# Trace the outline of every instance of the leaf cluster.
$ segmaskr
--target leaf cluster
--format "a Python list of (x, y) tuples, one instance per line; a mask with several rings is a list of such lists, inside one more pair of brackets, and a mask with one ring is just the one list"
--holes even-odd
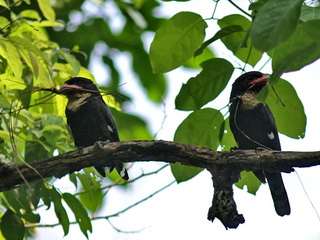
[[(68, 79), (75, 76), (80, 76), (95, 80), (87, 68), (91, 60), (95, 48), (102, 40), (108, 46), (108, 50), (100, 56), (109, 71), (112, 79), (108, 86), (100, 87), (106, 102), (118, 110), (112, 109), (122, 140), (141, 139), (153, 139), (144, 120), (134, 115), (119, 111), (122, 107), (119, 88), (121, 78), (120, 73), (121, 66), (117, 66), (114, 59), (124, 51), (132, 55), (132, 71), (139, 75), (140, 84), (146, 91), (146, 95), (153, 101), (159, 104), (166, 90), (165, 77), (161, 74), (153, 74), (143, 42), (143, 34), (148, 31), (155, 31), (161, 19), (154, 17), (152, 11), (158, 5), (154, 0), (142, 5), (138, 3), (130, 4), (124, 1), (116, 1), (112, 7), (126, 19), (121, 33), (109, 26), (109, 13), (103, 14), (91, 15), (83, 7), (83, 1), (57, 1), (54, 6), (47, 0), (25, 1), (0, 1), (0, 144), (0, 162), (4, 164), (25, 164), (69, 151), (74, 150), (73, 140), (66, 122), (64, 111), (67, 98), (41, 90), (58, 88)], [(14, 190), (0, 194), (1, 214), (1, 234), (6, 239), (22, 239), (26, 236), (34, 234), (36, 228), (32, 227), (41, 221), (41, 216), (36, 211), (42, 207), (53, 208), (58, 222), (62, 226), (65, 236), (69, 231), (72, 217), (69, 212), (73, 213), (75, 220), (86, 237), (92, 230), (90, 215), (99, 211), (103, 205), (108, 189), (103, 189), (102, 177), (92, 168), (88, 168), (79, 173), (70, 174), (69, 179), (74, 185), (74, 191), (62, 192), (54, 186), (54, 179), (45, 179), (35, 184), (28, 183)], [(110, 182), (117, 181), (115, 185), (119, 184), (125, 189), (126, 187), (115, 171), (107, 175)], [(85, 20), (74, 23), (70, 17), (73, 10), (85, 16)], [(149, 22), (148, 26), (138, 24), (141, 20)], [(150, 83), (149, 79), (155, 79), (154, 84)], [(128, 122), (133, 130), (129, 130), (127, 126)], [(71, 29), (71, 24), (78, 29)], [(15, 231), (11, 230), (15, 225)]]
[[(233, 2), (234, 5), (240, 9), (242, 14), (231, 14), (218, 19), (213, 16), (205, 20), (195, 12), (181, 12), (168, 19), (157, 31), (150, 48), (150, 59), (154, 72), (164, 73), (180, 67), (189, 67), (188, 61), (199, 62), (200, 72), (186, 81), (182, 86), (175, 100), (176, 109), (182, 111), (191, 111), (190, 115), (179, 125), (175, 133), (174, 140), (183, 143), (209, 147), (213, 149), (228, 150), (236, 145), (229, 128), (228, 115), (224, 109), (215, 109), (211, 107), (210, 103), (219, 96), (233, 77), (239, 64), (243, 72), (247, 68), (255, 68), (259, 65), (263, 65), (266, 58), (271, 62), (272, 70), (268, 84), (257, 98), (268, 104), (275, 117), (279, 132), (295, 139), (304, 138), (306, 123), (306, 117), (303, 106), (293, 86), (287, 81), (281, 78), (283, 73), (299, 70), (319, 58), (317, 34), (320, 22), (317, 6), (309, 6), (302, 0), (268, 0), (248, 3), (248, 11), (242, 9)], [(176, 164), (171, 166), (173, 174), (178, 182), (185, 181), (199, 173), (202, 169), (189, 167)], [(260, 185), (259, 180), (249, 173), (242, 173), (242, 180), (236, 185), (242, 188), (247, 184), (249, 192), (255, 193)], [(216, 57), (213, 51), (218, 41), (224, 45), (224, 50), (219, 45), (219, 52), (231, 51), (233, 55), (231, 59)], [(206, 34), (207, 27), (216, 24), (220, 29), (212, 36)], [(216, 6), (219, 10), (219, 1), (215, 1)]]

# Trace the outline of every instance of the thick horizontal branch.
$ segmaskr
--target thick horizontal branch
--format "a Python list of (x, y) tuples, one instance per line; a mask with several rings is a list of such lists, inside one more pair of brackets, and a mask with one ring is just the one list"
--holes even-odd
[(247, 150), (236, 150), (229, 152), (219, 152), (203, 147), (199, 147), (178, 143), (166, 141), (127, 141), (123, 142), (102, 143), (98, 142), (93, 146), (85, 148), (80, 152), (76, 151), (69, 152), (55, 157), (31, 163), (28, 165), (11, 165), (0, 161), (0, 191), (8, 190), (26, 182), (30, 182), (54, 176), (61, 177), (67, 174), (92, 166), (106, 166), (111, 165), (115, 162), (120, 163), (143, 161), (158, 161), (172, 163), (179, 162), (184, 165), (206, 168), (216, 165), (222, 165), (230, 167), (234, 169), (251, 171), (261, 169), (270, 171), (277, 170), (277, 171), (290, 172), (293, 167), (308, 167), (320, 164), (320, 152), (284, 152), (264, 150), (263, 151)]

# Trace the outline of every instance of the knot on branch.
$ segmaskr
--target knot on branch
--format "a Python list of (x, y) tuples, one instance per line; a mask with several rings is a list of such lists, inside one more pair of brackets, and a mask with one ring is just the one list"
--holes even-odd
[(208, 220), (213, 221), (216, 217), (222, 222), (226, 229), (231, 228), (237, 228), (239, 224), (241, 224), (245, 222), (243, 215), (238, 213), (236, 204), (233, 198), (233, 189), (232, 187), (233, 183), (237, 182), (240, 176), (240, 171), (236, 169), (233, 169), (230, 167), (214, 165), (208, 169), (212, 176), (214, 191), (212, 205), (209, 209), (208, 214)]

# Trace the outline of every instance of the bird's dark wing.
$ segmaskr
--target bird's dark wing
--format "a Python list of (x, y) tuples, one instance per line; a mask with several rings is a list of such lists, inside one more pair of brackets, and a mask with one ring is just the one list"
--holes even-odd
[[(108, 136), (111, 136), (111, 139), (107, 139), (105, 140), (116, 141), (120, 141), (120, 139), (118, 133), (113, 117), (111, 113), (111, 111), (107, 104), (101, 99), (104, 104), (101, 107), (101, 111), (103, 114), (104, 121), (106, 124), (108, 132), (107, 133)], [(101, 140), (103, 140), (102, 138)]]
[(240, 99), (236, 99), (230, 106), (230, 127), (233, 133), (239, 148), (244, 149), (255, 149), (259, 147), (268, 149), (281, 150), (280, 143), (278, 133), (276, 126), (275, 121), (271, 112), (268, 106), (262, 103), (258, 104), (255, 108), (251, 109), (244, 110), (241, 105)]

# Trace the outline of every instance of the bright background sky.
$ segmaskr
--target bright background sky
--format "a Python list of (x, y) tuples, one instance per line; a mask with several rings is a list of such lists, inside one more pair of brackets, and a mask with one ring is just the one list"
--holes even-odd
[[(114, 226), (124, 231), (139, 231), (135, 233), (117, 233), (106, 220), (93, 221), (93, 232), (89, 239), (150, 240), (177, 239), (190, 240), (199, 239), (203, 240), (222, 239), (226, 240), (233, 239), (257, 239), (261, 240), (268, 239), (313, 240), (320, 239), (320, 221), (317, 215), (316, 211), (320, 212), (320, 166), (311, 168), (297, 169), (299, 176), (295, 173), (283, 174), (284, 181), (291, 205), (291, 216), (279, 217), (274, 210), (272, 199), (267, 185), (261, 186), (256, 196), (234, 187), (234, 193), (239, 213), (244, 215), (246, 222), (234, 230), (226, 230), (218, 219), (212, 223), (207, 220), (207, 212), (211, 204), (213, 193), (211, 177), (208, 172), (204, 171), (190, 181), (173, 185), (147, 201), (137, 206), (116, 218), (109, 219)], [(153, 133), (160, 129), (157, 139), (172, 140), (176, 128), (189, 113), (175, 110), (174, 99), (184, 82), (196, 75), (196, 71), (183, 71), (179, 69), (169, 72), (169, 91), (162, 107), (151, 103), (145, 97), (138, 86), (136, 76), (129, 71), (128, 60), (124, 57), (119, 59), (117, 63), (127, 72), (123, 92), (136, 92), (132, 105), (127, 106), (130, 112), (140, 115), (147, 120)], [(307, 129), (305, 139), (296, 140), (280, 135), (282, 148), (286, 151), (318, 151), (320, 143), (320, 112), (318, 100), (320, 85), (319, 81), (320, 65), (319, 61), (297, 72), (283, 75), (295, 88), (304, 105), (307, 118)], [(132, 184), (129, 190), (113, 188), (108, 195), (105, 208), (98, 214), (102, 216), (111, 214), (121, 210), (147, 196), (174, 180), (169, 167), (156, 175), (145, 178)], [(205, 18), (211, 17), (214, 6), (213, 0), (196, 0), (183, 3), (168, 2), (163, 4), (158, 13), (169, 18), (179, 11), (192, 11), (200, 14)], [(80, 231), (78, 225), (73, 225), (68, 236), (64, 238), (61, 227), (39, 229), (36, 239), (54, 240), (61, 239), (69, 240), (74, 239), (81, 240), (85, 238)], [(135, 163), (129, 172), (131, 178), (140, 174), (158, 169), (163, 164), (159, 163)], [(206, 106), (219, 109), (228, 103), (232, 81), (224, 92), (215, 100)], [(220, 1), (215, 17), (220, 18), (231, 13), (238, 13), (236, 9), (226, 1)], [(214, 49), (218, 56), (227, 57), (233, 54), (217, 43)], [(43, 212), (42, 223), (54, 223), (58, 221), (52, 217), (52, 211)], [(102, 81), (106, 79), (104, 70), (98, 67), (91, 69), (98, 80)], [(207, 37), (212, 36), (218, 29), (215, 25), (215, 21), (208, 20)], [(65, 181), (61, 180), (55, 185), (63, 190), (72, 191), (72, 187), (66, 185)], [(235, 71), (231, 81), (236, 79), (240, 75), (240, 71)], [(270, 65), (261, 70), (265, 73), (271, 73)], [(248, 1), (238, 1), (246, 10)], [(153, 36), (148, 36), (145, 44), (149, 44)], [(165, 123), (161, 129), (161, 125), (166, 115)], [(259, 70), (260, 65), (254, 70)], [(300, 176), (302, 185), (299, 180)]]

